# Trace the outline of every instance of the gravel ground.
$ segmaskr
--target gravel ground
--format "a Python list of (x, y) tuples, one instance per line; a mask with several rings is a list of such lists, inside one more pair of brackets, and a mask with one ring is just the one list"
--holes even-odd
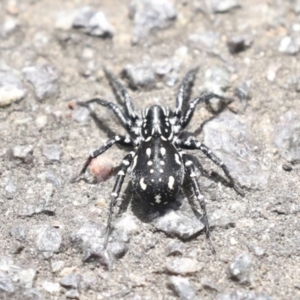
[[(207, 0), (173, 1), (169, 0), (105, 1), (72, 0), (68, 1), (2, 0), (0, 4), (0, 173), (1, 233), (0, 258), (0, 299), (198, 299), (239, 300), (300, 299), (300, 242), (299, 219), (300, 107), (298, 101), (300, 89), (300, 75), (298, 59), (300, 48), (300, 2), (296, 0)], [(94, 111), (102, 122), (94, 122), (94, 114), (85, 107), (80, 107), (75, 103), (98, 96), (111, 101), (116, 101), (103, 71), (104, 65), (120, 78), (127, 87), (138, 110), (154, 103), (173, 107), (179, 82), (189, 69), (200, 66), (193, 93), (214, 92), (232, 98), (232, 102), (224, 107), (216, 99), (206, 106), (199, 106), (188, 129), (188, 134), (194, 134), (208, 146), (225, 162), (235, 179), (243, 188), (245, 196), (240, 196), (221, 179), (222, 171), (197, 151), (191, 151), (202, 165), (197, 174), (201, 189), (207, 200), (207, 208), (212, 229), (212, 240), (218, 254), (213, 255), (200, 223), (193, 214), (187, 197), (179, 194), (178, 203), (163, 216), (147, 218), (147, 214), (133, 195), (127, 178), (123, 188), (124, 202), (114, 223), (115, 228), (106, 252), (102, 248), (110, 195), (115, 179), (115, 170), (126, 153), (122, 148), (114, 147), (102, 156), (81, 179), (71, 185), (70, 179), (78, 173), (90, 151), (99, 148), (112, 133), (124, 133), (111, 113), (104, 108), (95, 106)]]

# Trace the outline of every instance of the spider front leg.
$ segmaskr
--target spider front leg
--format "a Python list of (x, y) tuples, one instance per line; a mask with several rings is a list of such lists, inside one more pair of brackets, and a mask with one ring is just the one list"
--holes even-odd
[(120, 93), (121, 93), (125, 106), (127, 113), (127, 114), (133, 123), (137, 120), (139, 119), (139, 118), (135, 112), (134, 106), (133, 105), (132, 100), (130, 96), (125, 88), (121, 83), (120, 81), (116, 79), (112, 73), (110, 72), (104, 67), (104, 72), (112, 87), (114, 91), (116, 90)]
[(102, 154), (110, 148), (115, 144), (120, 144), (118, 145), (133, 147), (137, 146), (137, 144), (129, 137), (117, 135), (107, 141), (103, 146), (96, 150), (92, 152), (92, 153), (87, 159), (84, 165), (79, 174), (74, 177), (71, 179), (71, 183), (74, 183), (79, 177), (85, 173), (92, 160)]
[(205, 94), (192, 100), (189, 104), (189, 105), (182, 117), (179, 119), (180, 130), (184, 129), (190, 122), (197, 105), (200, 103), (204, 102), (207, 103), (210, 99), (215, 98), (217, 98), (221, 100), (225, 100), (226, 98), (216, 94), (211, 93), (209, 94)]
[(181, 139), (176, 140), (175, 145), (183, 149), (194, 150), (200, 150), (211, 160), (218, 166), (222, 168), (223, 171), (228, 178), (234, 190), (242, 196), (244, 196), (245, 195), (241, 188), (235, 182), (227, 167), (222, 160), (221, 160), (205, 145), (198, 141), (193, 138), (189, 138), (185, 140), (179, 140)]
[(188, 159), (187, 155), (182, 155), (182, 157), (187, 175), (189, 178), (192, 184), (193, 189), (195, 196), (198, 201), (203, 212), (202, 219), (205, 227), (206, 235), (207, 239), (209, 239), (209, 242), (212, 249), (213, 254), (216, 254), (210, 235), (210, 228), (208, 220), (206, 207), (206, 203), (205, 199), (200, 190), (200, 188), (197, 180), (196, 177), (195, 167), (192, 161)]
[(197, 73), (199, 68), (198, 67), (196, 68), (191, 70), (187, 73), (179, 87), (178, 92), (176, 98), (176, 108), (174, 113), (174, 117), (178, 120), (181, 116), (182, 112), (182, 107), (185, 101), (188, 101), (190, 97), (192, 87), (193, 87), (195, 79), (196, 73)]
[(126, 173), (132, 162), (132, 161), (134, 154), (133, 152), (128, 154), (123, 158), (120, 171), (119, 170), (118, 174), (111, 196), (109, 210), (108, 218), (107, 223), (106, 234), (104, 242), (104, 249), (106, 249), (111, 231), (111, 225), (112, 221), (113, 209), (117, 202), (124, 180)]
[(109, 102), (100, 98), (94, 98), (84, 102), (77, 102), (78, 105), (89, 108), (89, 105), (93, 103), (96, 103), (109, 109), (113, 111), (113, 112), (116, 116), (122, 125), (127, 131), (128, 132), (134, 132), (135, 128), (131, 125), (133, 125), (131, 120), (125, 115), (123, 111), (119, 106), (112, 102)]

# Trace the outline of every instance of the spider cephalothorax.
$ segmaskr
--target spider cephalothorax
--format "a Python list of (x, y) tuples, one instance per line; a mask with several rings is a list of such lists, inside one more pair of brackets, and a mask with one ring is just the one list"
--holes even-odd
[(173, 113), (169, 108), (156, 105), (151, 106), (144, 110), (141, 119), (135, 112), (132, 101), (126, 90), (120, 82), (113, 77), (111, 73), (105, 70), (106, 75), (114, 89), (120, 92), (124, 101), (124, 107), (122, 108), (115, 104), (99, 98), (92, 99), (79, 105), (87, 106), (92, 103), (97, 103), (112, 110), (129, 135), (125, 136), (117, 135), (108, 140), (104, 145), (90, 155), (80, 173), (75, 179), (84, 173), (92, 160), (103, 153), (115, 144), (132, 148), (136, 151), (131, 152), (124, 157), (111, 195), (110, 207), (107, 228), (107, 234), (104, 247), (106, 247), (111, 228), (112, 213), (121, 189), (127, 171), (131, 166), (131, 177), (133, 189), (141, 200), (159, 209), (174, 201), (182, 186), (185, 176), (190, 179), (195, 197), (198, 201), (203, 211), (202, 219), (205, 225), (207, 238), (210, 232), (204, 197), (201, 192), (196, 178), (195, 165), (182, 150), (201, 150), (206, 156), (223, 169), (231, 184), (238, 193), (244, 194), (235, 183), (227, 168), (221, 160), (215, 156), (209, 148), (193, 137), (185, 139), (179, 138), (179, 134), (190, 122), (197, 104), (208, 101), (212, 98), (224, 99), (223, 97), (213, 94), (207, 94), (197, 97), (188, 103), (191, 88), (194, 82), (197, 69), (193, 69), (187, 73), (180, 86), (176, 99), (176, 107)]

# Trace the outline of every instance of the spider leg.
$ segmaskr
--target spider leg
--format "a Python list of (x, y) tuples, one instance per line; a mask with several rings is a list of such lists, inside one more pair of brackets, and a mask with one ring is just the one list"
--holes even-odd
[(174, 114), (174, 115), (177, 121), (181, 116), (182, 112), (182, 107), (184, 102), (189, 100), (191, 94), (191, 90), (193, 86), (195, 79), (196, 74), (198, 71), (199, 67), (196, 68), (191, 70), (187, 73), (179, 87), (179, 89), (176, 98), (176, 108)]
[(208, 220), (206, 207), (206, 203), (205, 199), (200, 190), (200, 188), (198, 182), (196, 178), (195, 167), (192, 161), (188, 159), (187, 155), (182, 155), (182, 157), (187, 174), (192, 184), (196, 199), (197, 199), (203, 212), (202, 218), (204, 223), (206, 234), (207, 239), (209, 239), (209, 242), (212, 249), (213, 254), (216, 254), (210, 235), (210, 228)]
[(109, 102), (105, 100), (98, 98), (94, 98), (85, 102), (77, 102), (78, 105), (86, 107), (89, 107), (89, 104), (96, 103), (102, 106), (107, 107), (115, 113), (113, 114), (115, 114), (122, 125), (127, 131), (131, 133), (135, 133), (135, 131), (136, 127), (133, 127), (132, 124), (131, 120), (125, 115), (123, 111), (119, 106), (112, 102)]
[(230, 183), (236, 192), (243, 196), (245, 195), (241, 188), (236, 184), (227, 167), (222, 160), (219, 159), (207, 146), (193, 138), (189, 138), (185, 140), (176, 139), (178, 140), (175, 141), (176, 146), (177, 146), (183, 149), (194, 150), (200, 150), (211, 160), (218, 166), (222, 168), (223, 171), (228, 178), (230, 182)]
[(205, 102), (207, 103), (210, 99), (214, 98), (218, 98), (219, 99), (224, 100), (225, 98), (221, 96), (216, 94), (211, 93), (209, 94), (205, 94), (201, 96), (194, 99), (190, 102), (188, 107), (179, 121), (179, 124), (181, 128), (180, 130), (184, 129), (189, 123), (192, 117), (196, 107), (199, 103)]
[(112, 221), (113, 209), (115, 206), (117, 202), (118, 197), (122, 187), (126, 173), (131, 164), (134, 153), (128, 153), (123, 159), (120, 171), (119, 170), (118, 174), (111, 196), (109, 210), (108, 218), (107, 223), (106, 234), (104, 242), (104, 249), (106, 249), (111, 231), (111, 225)]
[(139, 119), (139, 118), (135, 112), (134, 106), (133, 105), (132, 100), (130, 96), (124, 86), (116, 79), (112, 73), (110, 73), (104, 66), (104, 72), (112, 87), (120, 93), (122, 93), (121, 94), (123, 98), (128, 116), (133, 123), (135, 123), (135, 121)]
[(138, 145), (138, 144), (128, 137), (117, 135), (107, 141), (103, 146), (96, 150), (92, 152), (90, 156), (87, 159), (83, 167), (78, 175), (73, 178), (72, 177), (71, 183), (74, 183), (80, 176), (84, 174), (89, 165), (93, 159), (101, 155), (115, 144), (118, 144), (124, 146), (129, 146), (134, 147)]

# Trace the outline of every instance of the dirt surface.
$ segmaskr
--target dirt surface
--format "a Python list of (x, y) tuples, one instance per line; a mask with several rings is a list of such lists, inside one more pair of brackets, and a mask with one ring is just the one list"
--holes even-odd
[[(300, 299), (299, 163), (300, 143), (300, 111), (299, 101), (300, 82), (299, 59), (300, 1), (259, 0), (229, 1), (173, 1), (174, 7), (166, 5), (164, 13), (145, 14), (142, 1), (92, 1), (66, 1), (2, 0), (0, 4), (0, 161), (0, 237), (0, 299), (220, 299)], [(103, 145), (111, 133), (99, 129), (86, 108), (78, 107), (75, 101), (84, 101), (97, 96), (116, 102), (102, 69), (104, 65), (124, 81), (138, 111), (154, 103), (174, 108), (178, 85), (188, 70), (200, 66), (193, 92), (194, 97), (204, 91), (219, 92), (235, 101), (214, 116), (205, 105), (199, 105), (188, 129), (207, 144), (225, 163), (245, 193), (243, 197), (215, 177), (208, 176), (212, 170), (223, 176), (222, 170), (197, 151), (192, 151), (207, 172), (197, 173), (201, 189), (207, 200), (207, 208), (212, 227), (212, 240), (218, 254), (213, 255), (202, 228), (186, 240), (183, 232), (176, 227), (183, 220), (182, 231), (193, 229), (186, 227), (193, 222), (185, 197), (183, 208), (173, 210), (179, 223), (174, 222), (172, 211), (167, 225), (142, 221), (132, 204), (118, 219), (116, 235), (112, 237), (111, 250), (104, 254), (100, 244), (107, 218), (110, 194), (116, 178), (116, 172), (106, 180), (95, 185), (89, 172), (73, 185), (70, 179), (78, 173), (89, 153)], [(127, 153), (119, 147), (113, 147), (102, 156), (100, 175), (106, 178)], [(103, 107), (94, 107), (98, 117), (116, 134), (124, 133), (113, 114)], [(82, 8), (90, 5), (90, 17), (102, 10), (106, 19), (99, 13), (100, 27), (74, 20)], [(128, 175), (123, 188), (126, 196), (131, 197)], [(179, 232), (166, 234), (168, 224)], [(211, 118), (200, 131), (201, 123)]]

